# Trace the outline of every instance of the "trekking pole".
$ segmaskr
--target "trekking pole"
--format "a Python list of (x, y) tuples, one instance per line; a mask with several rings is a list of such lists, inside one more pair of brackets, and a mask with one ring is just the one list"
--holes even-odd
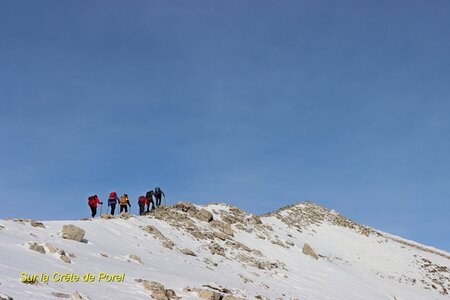
[(102, 203), (101, 205), (100, 218), (102, 214), (102, 209), (103, 205)]

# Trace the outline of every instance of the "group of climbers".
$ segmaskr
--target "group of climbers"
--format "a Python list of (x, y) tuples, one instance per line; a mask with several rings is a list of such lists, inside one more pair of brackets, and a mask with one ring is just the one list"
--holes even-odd
[[(155, 209), (155, 201), (156, 203), (156, 207), (160, 206), (162, 197), (166, 198), (165, 197), (165, 195), (163, 191), (158, 187), (157, 187), (153, 190), (151, 190), (147, 192), (145, 196), (139, 196), (138, 198), (139, 210), (139, 214), (143, 216), (144, 212), (149, 212), (151, 208), (152, 210)], [(150, 204), (152, 205), (150, 209), (150, 205)]]
[[(157, 207), (161, 205), (162, 197), (166, 198), (164, 193), (158, 186), (153, 190), (151, 190), (146, 193), (146, 196), (139, 196), (138, 199), (139, 210), (139, 214), (142, 215), (146, 212), (149, 212)], [(122, 213), (123, 211), (128, 212), (128, 207), (131, 207), (131, 205), (127, 194), (124, 194), (119, 198), (116, 192), (111, 192), (108, 199), (108, 206), (110, 209), (110, 214), (114, 215), (117, 202), (120, 207), (119, 213)], [(88, 204), (91, 209), (92, 217), (94, 218), (97, 212), (97, 205), (99, 204), (103, 205), (103, 202), (100, 201), (97, 195), (88, 197)]]

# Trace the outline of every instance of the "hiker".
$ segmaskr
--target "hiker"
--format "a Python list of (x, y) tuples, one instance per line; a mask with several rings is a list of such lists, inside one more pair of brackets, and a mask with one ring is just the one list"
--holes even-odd
[(119, 200), (119, 199), (116, 192), (111, 192), (108, 201), (108, 206), (111, 207), (111, 215), (114, 215), (116, 205)]
[(146, 204), (148, 207), (148, 201), (146, 197), (144, 196), (139, 196), (138, 200), (139, 210), (139, 214), (142, 215), (144, 214)]
[(99, 204), (103, 205), (103, 202), (100, 201), (97, 195), (93, 195), (95, 196), (89, 196), (88, 199), (88, 204), (91, 209), (92, 217), (93, 218), (94, 218), (97, 212), (97, 205)]
[(152, 210), (155, 209), (155, 204), (153, 200), (154, 193), (153, 190), (151, 190), (147, 192), (145, 198), (146, 196), (147, 202), (147, 210), (145, 211), (149, 212), (150, 210), (150, 202), (152, 205)]
[(161, 205), (161, 199), (163, 195), (165, 199), (165, 195), (163, 191), (158, 187), (156, 187), (154, 191), (155, 201), (156, 199), (156, 205), (157, 207)]
[(131, 205), (129, 201), (128, 195), (127, 194), (123, 194), (120, 198), (119, 202), (120, 206), (120, 212), (118, 213), (122, 213), (123, 209), (126, 213), (128, 212), (127, 205), (130, 207), (131, 207)]

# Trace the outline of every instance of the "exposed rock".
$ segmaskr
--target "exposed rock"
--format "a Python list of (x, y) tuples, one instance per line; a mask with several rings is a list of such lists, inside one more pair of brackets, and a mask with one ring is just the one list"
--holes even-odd
[(165, 295), (165, 289), (163, 285), (157, 282), (145, 280), (144, 279), (143, 284), (145, 289), (149, 291), (153, 299), (162, 300), (166, 300), (170, 299)]
[(196, 238), (199, 239), (207, 239), (207, 237), (203, 232), (199, 231), (191, 231), (193, 232), (188, 232)]
[(280, 246), (284, 248), (288, 248), (283, 242), (277, 239), (275, 240), (271, 240), (271, 242), (272, 244)]
[(5, 294), (1, 293), (0, 294), (0, 300), (13, 300), (13, 298)]
[(202, 221), (209, 222), (213, 220), (213, 214), (207, 210), (202, 208), (196, 213), (195, 217), (200, 220)]
[(163, 242), (163, 246), (167, 248), (172, 250), (175, 244), (170, 240), (168, 238), (167, 240)]
[(71, 298), (71, 295), (69, 294), (58, 292), (52, 292), (51, 294), (56, 297), (61, 298)]
[(194, 215), (198, 210), (195, 205), (189, 202), (179, 202), (172, 206), (176, 209), (180, 210), (184, 212), (193, 212)]
[(133, 217), (132, 215), (127, 212), (123, 212), (119, 214), (119, 218), (124, 219), (129, 219)]
[(305, 243), (303, 247), (302, 252), (303, 254), (308, 255), (312, 257), (317, 260), (318, 258), (317, 254), (314, 251), (311, 247), (311, 246), (306, 243)]
[(244, 231), (245, 229), (245, 228), (242, 224), (238, 223), (240, 224), (236, 224), (235, 227), (240, 230)]
[(100, 217), (103, 219), (114, 219), (115, 217), (113, 215), (107, 214), (102, 214)]
[(100, 256), (107, 258), (108, 256), (108, 255), (104, 253), (100, 253)]
[(202, 299), (215, 300), (220, 300), (224, 297), (219, 293), (214, 291), (209, 290), (205, 290), (203, 289), (197, 292), (198, 297)]
[(60, 259), (66, 263), (71, 263), (71, 260), (66, 255), (62, 255), (61, 254)]
[(165, 289), (164, 285), (160, 283), (153, 281), (138, 279), (134, 280), (141, 283), (143, 283), (144, 288), (149, 291), (153, 299), (162, 300), (177, 299), (181, 299), (181, 297), (177, 297), (175, 291), (171, 289)]
[(261, 217), (259, 217), (256, 215), (253, 214), (251, 215), (250, 216), (249, 220), (248, 220), (250, 224), (256, 225), (258, 224), (262, 224), (262, 222), (260, 218)]
[(225, 256), (225, 252), (223, 247), (222, 247), (216, 243), (212, 242), (208, 247), (210, 251), (213, 255), (218, 255)]
[(217, 229), (224, 233), (225, 234), (232, 236), (234, 236), (233, 231), (231, 228), (230, 224), (222, 222), (223, 221), (215, 220), (214, 220), (210, 222), (210, 223), (212, 227)]
[(130, 257), (129, 258), (138, 262), (141, 264), (143, 264), (142, 260), (139, 256), (132, 254), (128, 256)]
[(42, 246), (37, 244), (37, 243), (34, 242), (30, 244), (29, 247), (30, 250), (36, 251), (42, 254), (46, 254), (45, 248)]
[(267, 261), (257, 261), (255, 266), (260, 269), (265, 270), (270, 270), (274, 269), (279, 268), (279, 267), (278, 263), (274, 263)]
[(44, 243), (46, 244), (44, 245), (50, 253), (56, 253), (58, 249), (51, 244), (47, 242), (48, 243)]
[(38, 222), (34, 220), (30, 220), (30, 225), (34, 227), (46, 228), (44, 224), (40, 222)]
[(193, 251), (187, 248), (183, 248), (185, 249), (181, 249), (180, 252), (186, 255), (195, 256), (197, 256)]
[(165, 292), (165, 296), (170, 299), (173, 299), (177, 298), (175, 291), (171, 289), (166, 289)]
[(61, 230), (62, 236), (61, 234), (62, 238), (76, 241), (81, 242), (85, 234), (85, 231), (82, 229), (74, 225), (64, 225), (62, 231)]
[(216, 238), (217, 238), (224, 241), (228, 239), (228, 236), (221, 232), (218, 232), (214, 231), (213, 233), (213, 237)]

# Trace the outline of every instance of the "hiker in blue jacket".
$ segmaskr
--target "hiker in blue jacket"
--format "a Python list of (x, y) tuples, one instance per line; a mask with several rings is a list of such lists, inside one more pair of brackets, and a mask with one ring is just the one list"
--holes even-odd
[(118, 197), (116, 192), (111, 192), (108, 201), (108, 206), (112, 207), (111, 208), (111, 215), (114, 215), (116, 205), (119, 201), (119, 197)]

